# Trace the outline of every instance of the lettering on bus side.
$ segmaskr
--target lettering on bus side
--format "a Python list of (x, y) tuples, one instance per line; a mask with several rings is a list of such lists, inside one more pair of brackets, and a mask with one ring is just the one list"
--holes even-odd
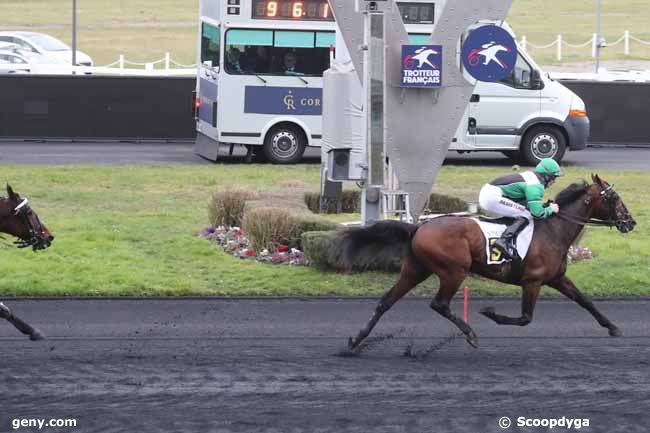
[(318, 88), (282, 87), (245, 86), (245, 101), (244, 112), (255, 114), (281, 114), (304, 115), (322, 115), (322, 89)]

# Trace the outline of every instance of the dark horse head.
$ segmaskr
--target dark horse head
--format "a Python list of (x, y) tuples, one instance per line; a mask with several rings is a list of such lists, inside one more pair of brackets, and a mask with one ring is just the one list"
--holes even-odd
[(592, 176), (593, 184), (587, 190), (587, 197), (585, 200), (586, 204), (591, 207), (591, 217), (614, 226), (622, 233), (627, 233), (633, 230), (637, 223), (631, 215), (620, 196), (614, 191), (613, 186), (604, 181), (597, 174)]
[(7, 184), (7, 197), (0, 197), (0, 232), (9, 234), (19, 239), (16, 244), (19, 248), (32, 247), (34, 251), (48, 248), (51, 244), (54, 238), (46, 226), (42, 224), (38, 216), (31, 208), (27, 199), (14, 192), (11, 187)]

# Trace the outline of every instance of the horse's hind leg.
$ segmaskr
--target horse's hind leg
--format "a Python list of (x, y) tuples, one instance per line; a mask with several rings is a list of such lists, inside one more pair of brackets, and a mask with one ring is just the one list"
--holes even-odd
[(393, 305), (397, 301), (412, 289), (431, 275), (431, 272), (418, 263), (414, 258), (409, 257), (404, 261), (399, 278), (395, 285), (383, 295), (378, 304), (373, 315), (364, 327), (359, 332), (355, 338), (350, 338), (348, 342), (348, 348), (352, 350), (356, 349), (359, 345), (370, 333), (384, 313), (390, 309)]
[(450, 302), (465, 278), (467, 276), (463, 273), (455, 276), (451, 275), (439, 275), (440, 283), (440, 287), (438, 292), (432, 301), (430, 305), (432, 309), (451, 321), (465, 334), (467, 341), (470, 345), (476, 348), (478, 347), (478, 338), (470, 326), (463, 320), (454, 315), (450, 308)]
[(542, 286), (536, 285), (524, 287), (521, 307), (522, 313), (520, 317), (511, 317), (497, 314), (493, 307), (486, 307), (480, 310), (481, 314), (489, 318), (498, 324), (505, 325), (526, 326), (533, 320), (533, 314), (537, 299)]
[(15, 326), (18, 330), (24, 334), (29, 336), (31, 340), (35, 341), (44, 339), (46, 337), (36, 328), (31, 326), (19, 318), (14, 315), (10, 309), (0, 302), (0, 318), (4, 318)]

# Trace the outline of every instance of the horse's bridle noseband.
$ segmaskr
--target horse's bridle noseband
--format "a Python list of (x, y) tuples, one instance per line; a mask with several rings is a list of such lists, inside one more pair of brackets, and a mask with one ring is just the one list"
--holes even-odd
[(19, 248), (34, 247), (35, 249), (43, 242), (39, 235), (42, 231), (42, 227), (37, 217), (35, 225), (30, 217), (33, 212), (29, 205), (29, 200), (25, 197), (13, 210), (14, 215), (19, 217), (27, 229), (28, 233), (28, 239), (20, 239), (13, 243)]
[[(588, 224), (591, 225), (613, 227), (617, 227), (621, 224), (630, 223), (630, 220), (614, 219), (612, 218), (605, 220), (594, 218), (586, 218), (564, 212), (559, 212), (557, 216), (571, 222), (584, 226)], [(616, 215), (616, 206), (619, 196), (613, 189), (614, 185), (609, 185), (599, 193), (600, 198), (602, 198), (608, 206), (610, 211), (610, 215)], [(584, 205), (590, 206), (592, 201), (591, 196), (584, 199)]]

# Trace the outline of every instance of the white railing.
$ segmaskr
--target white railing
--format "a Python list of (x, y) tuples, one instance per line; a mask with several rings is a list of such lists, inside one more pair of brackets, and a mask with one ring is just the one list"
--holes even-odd
[[(141, 68), (147, 71), (160, 70), (167, 71), (179, 68), (182, 69), (189, 69), (196, 68), (196, 64), (187, 65), (179, 63), (171, 58), (170, 53), (165, 53), (165, 56), (161, 59), (150, 62), (135, 62), (126, 59), (124, 55), (120, 55), (116, 61), (102, 67), (103, 68), (115, 68), (126, 71), (128, 69)], [(156, 67), (162, 64), (162, 67)]]
[[(578, 48), (582, 48), (591, 45), (591, 54), (592, 58), (595, 58), (599, 43), (597, 34), (594, 33), (591, 38), (583, 43), (577, 44), (568, 43), (561, 34), (557, 35), (556, 39), (551, 43), (544, 45), (537, 45), (530, 43), (525, 35), (522, 38), (519, 45), (526, 51), (529, 46), (536, 49), (547, 49), (556, 46), (556, 57), (557, 61), (562, 61), (562, 51), (563, 47)], [(622, 43), (623, 47), (624, 55), (629, 56), (630, 54), (630, 42), (633, 41), (643, 45), (646, 45), (650, 46), (650, 41), (645, 41), (635, 37), (626, 30), (620, 38), (614, 42), (606, 42), (601, 34), (600, 45), (601, 48), (617, 46)]]

